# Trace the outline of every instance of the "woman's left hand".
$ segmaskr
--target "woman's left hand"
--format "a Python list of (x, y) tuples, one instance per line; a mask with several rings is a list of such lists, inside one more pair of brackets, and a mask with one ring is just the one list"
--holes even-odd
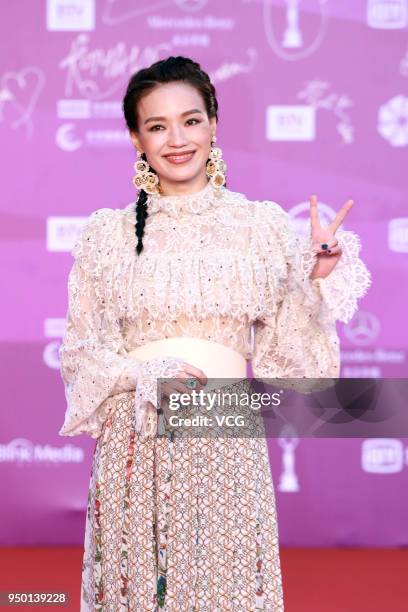
[(318, 211), (317, 200), (316, 195), (312, 195), (309, 199), (310, 205), (311, 233), (311, 238), (317, 257), (317, 262), (310, 276), (311, 279), (327, 277), (334, 268), (342, 255), (342, 251), (335, 236), (335, 233), (354, 204), (353, 200), (348, 200), (343, 206), (337, 214), (334, 220), (326, 227), (321, 227)]

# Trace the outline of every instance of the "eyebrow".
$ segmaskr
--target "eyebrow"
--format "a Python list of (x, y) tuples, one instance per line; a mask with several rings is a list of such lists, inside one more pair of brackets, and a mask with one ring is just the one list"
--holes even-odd
[[(150, 117), (144, 121), (144, 125), (151, 121), (161, 121), (166, 120), (166, 118), (162, 116), (154, 116)], [(181, 116), (185, 116), (190, 114), (197, 113), (203, 114), (203, 111), (202, 111), (198, 109), (192, 109), (181, 113)]]

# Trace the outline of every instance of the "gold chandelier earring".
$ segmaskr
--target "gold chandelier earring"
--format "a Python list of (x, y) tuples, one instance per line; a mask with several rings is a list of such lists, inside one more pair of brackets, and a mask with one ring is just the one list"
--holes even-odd
[(211, 143), (211, 147), (210, 151), (209, 158), (206, 165), (206, 173), (209, 178), (211, 183), (216, 187), (220, 187), (224, 185), (226, 181), (226, 175), (227, 165), (222, 158), (222, 150), (218, 147), (213, 146), (216, 141), (216, 136), (214, 135)]
[(135, 175), (132, 182), (136, 189), (141, 189), (150, 194), (156, 194), (160, 193), (159, 178), (157, 174), (151, 169), (147, 161), (145, 153), (141, 154), (137, 148), (137, 156), (138, 158), (134, 165)]

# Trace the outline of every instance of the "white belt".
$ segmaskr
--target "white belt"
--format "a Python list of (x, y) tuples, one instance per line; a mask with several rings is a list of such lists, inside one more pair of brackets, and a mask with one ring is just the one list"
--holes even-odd
[(218, 378), (227, 379), (243, 379), (247, 377), (247, 360), (238, 352), (222, 344), (209, 340), (191, 337), (172, 337), (150, 342), (131, 351), (129, 354), (142, 361), (154, 358), (160, 356), (172, 356), (181, 358), (187, 363), (202, 370), (208, 379)]

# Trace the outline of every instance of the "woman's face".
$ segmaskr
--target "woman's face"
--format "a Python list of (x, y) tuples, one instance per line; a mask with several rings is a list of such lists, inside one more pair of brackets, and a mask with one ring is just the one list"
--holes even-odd
[(208, 159), (212, 141), (216, 128), (216, 118), (208, 118), (202, 97), (195, 87), (180, 81), (158, 85), (138, 102), (138, 132), (131, 132), (132, 141), (139, 151), (145, 153), (149, 164), (158, 173), (162, 190), (169, 192), (178, 184), (184, 183), (188, 186), (202, 187), (205, 179), (205, 166)]

